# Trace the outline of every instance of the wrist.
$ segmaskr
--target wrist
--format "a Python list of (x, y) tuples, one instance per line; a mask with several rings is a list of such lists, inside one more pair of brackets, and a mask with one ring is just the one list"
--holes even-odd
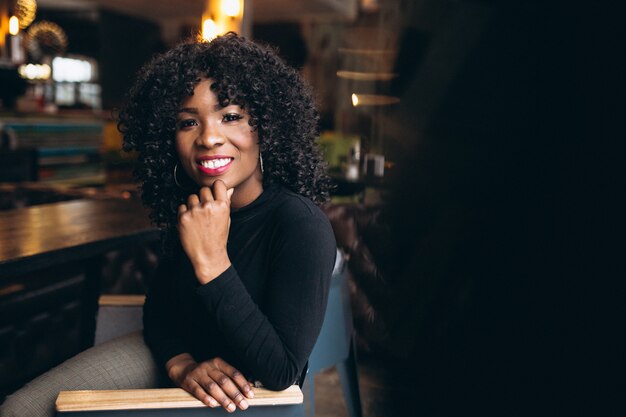
[(195, 360), (191, 355), (187, 353), (183, 353), (172, 358), (166, 362), (165, 366), (168, 377), (173, 381), (177, 383), (181, 376), (187, 368), (196, 364)]
[(231, 263), (227, 255), (211, 262), (207, 262), (202, 264), (194, 265), (194, 271), (197, 278), (200, 284), (206, 284), (216, 278), (227, 270), (231, 265)]

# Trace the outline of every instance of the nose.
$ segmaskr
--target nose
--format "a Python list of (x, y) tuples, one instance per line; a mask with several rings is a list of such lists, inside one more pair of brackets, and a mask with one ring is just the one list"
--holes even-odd
[(204, 126), (196, 140), (196, 144), (199, 146), (210, 148), (222, 145), (225, 140), (224, 136), (218, 127), (213, 125), (212, 123), (209, 123)]

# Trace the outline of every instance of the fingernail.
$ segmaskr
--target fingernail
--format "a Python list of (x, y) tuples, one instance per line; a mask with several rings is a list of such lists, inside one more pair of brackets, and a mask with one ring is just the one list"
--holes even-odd
[(232, 403), (230, 403), (227, 407), (228, 411), (232, 412), (235, 411), (236, 408), (234, 404)]
[(239, 402), (239, 404), (241, 408), (245, 410), (246, 409), (248, 408), (248, 404), (247, 401), (243, 400)]
[(251, 389), (249, 389), (246, 393), (246, 394), (248, 397), (249, 398), (254, 398), (254, 391)]
[(218, 404), (216, 400), (212, 399), (210, 399), (209, 402), (211, 407), (215, 407), (219, 405)]

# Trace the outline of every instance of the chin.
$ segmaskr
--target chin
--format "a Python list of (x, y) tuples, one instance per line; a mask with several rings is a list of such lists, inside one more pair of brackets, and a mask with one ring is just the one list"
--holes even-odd
[(199, 186), (202, 187), (208, 187), (212, 188), (214, 184), (217, 180), (220, 180), (225, 183), (227, 188), (229, 188), (229, 181), (226, 180), (222, 178), (217, 177), (211, 178), (205, 178), (202, 178), (202, 181), (198, 181)]

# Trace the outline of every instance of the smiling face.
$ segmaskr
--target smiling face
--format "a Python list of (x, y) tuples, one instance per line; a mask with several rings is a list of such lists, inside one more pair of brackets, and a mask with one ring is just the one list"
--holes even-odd
[(194, 94), (182, 102), (177, 116), (176, 139), (176, 147), (180, 162), (188, 176), (201, 186), (212, 186), (217, 179), (223, 180), (228, 189), (235, 188), (230, 204), (235, 208), (244, 206), (255, 200), (263, 192), (262, 175), (260, 170), (258, 137), (249, 124), (249, 114), (238, 105), (232, 104), (225, 107), (220, 106), (216, 95), (210, 88), (213, 81), (208, 78), (198, 83), (194, 90)]

